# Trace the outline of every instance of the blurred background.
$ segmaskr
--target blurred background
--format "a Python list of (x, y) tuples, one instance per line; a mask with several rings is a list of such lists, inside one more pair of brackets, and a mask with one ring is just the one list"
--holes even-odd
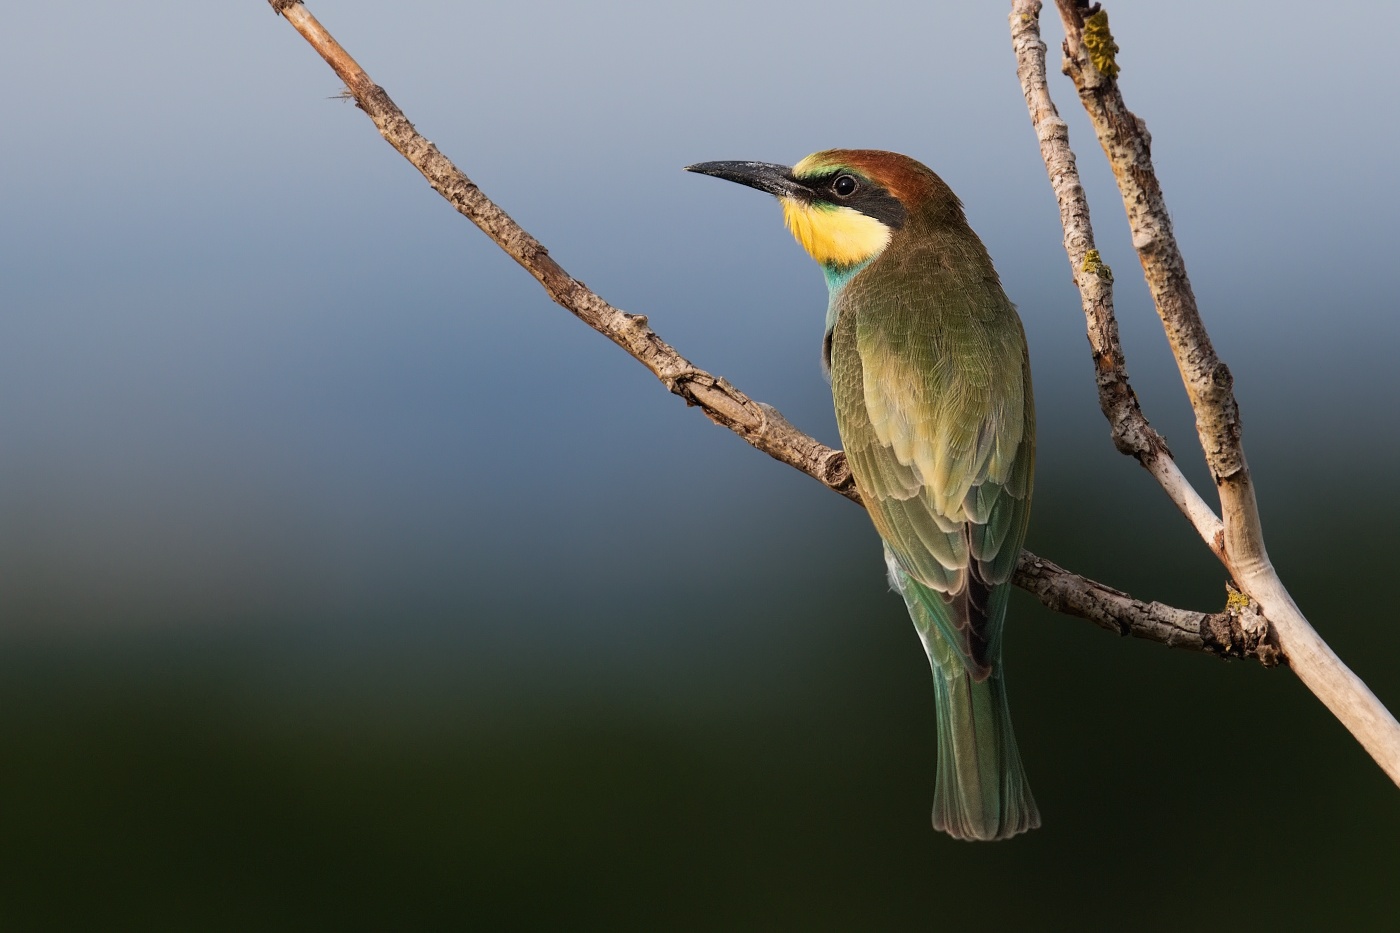
[[(781, 929), (1390, 928), (1400, 901), (1400, 792), (1292, 675), (1117, 638), (1014, 595), (1007, 650), (1018, 736), (1046, 826), (1009, 844), (961, 845), (929, 829), (935, 751), (932, 685), (917, 637), (884, 579), (878, 541), (860, 510), (687, 410), (632, 360), (567, 315), (387, 147), (314, 52), (263, 3), (76, 3), (16, 5), (0, 38), (9, 131), (0, 135), (0, 919), (4, 929)], [(790, 161), (830, 145), (899, 149), (929, 163), (959, 192), (1027, 325), (1040, 406), (1040, 455), (1031, 549), (1140, 597), (1211, 611), (1223, 605), (1225, 576), (1145, 473), (1110, 447), (1050, 192), (1014, 73), (1004, 3), (763, 4), (323, 2), (310, 7), (426, 134), (578, 277), (681, 349), (829, 443), (836, 437), (818, 355), (826, 288), (766, 197), (679, 170), (701, 159)], [(1272, 3), (1111, 6), (1128, 103), (1152, 128), (1155, 156), (1208, 327), (1236, 379), (1271, 552), (1305, 613), (1387, 705), (1400, 708), (1400, 634), (1392, 592), (1400, 520), (1394, 154), (1400, 142), (1382, 0), (1330, 5), (1326, 23)], [(1120, 201), (1070, 86), (1057, 72), (1060, 29), (1046, 16), (1056, 99), (1070, 124), (1116, 294), (1134, 385), (1191, 476), (1205, 483), (1189, 411), (1129, 247)]]

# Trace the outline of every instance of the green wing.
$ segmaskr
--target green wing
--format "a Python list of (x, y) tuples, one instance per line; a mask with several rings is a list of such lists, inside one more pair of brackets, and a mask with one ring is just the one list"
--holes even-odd
[(839, 431), (852, 469), (875, 525), (903, 571), (923, 586), (914, 589), (974, 679), (982, 680), (997, 661), (1006, 594), (1000, 586), (1011, 578), (1023, 541), (1028, 517), (1034, 458), (1034, 418), (1024, 334), (1014, 310), (992, 272), (979, 272), (932, 250), (888, 258), (899, 266), (856, 276), (839, 295), (831, 348), (832, 385)]

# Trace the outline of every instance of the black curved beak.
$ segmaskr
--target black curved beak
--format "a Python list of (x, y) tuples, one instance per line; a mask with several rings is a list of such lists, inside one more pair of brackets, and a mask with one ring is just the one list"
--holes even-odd
[(793, 178), (790, 167), (776, 164), (750, 161), (713, 161), (699, 163), (684, 167), (686, 171), (713, 176), (741, 184), (782, 197), (810, 200), (812, 196), (811, 190)]

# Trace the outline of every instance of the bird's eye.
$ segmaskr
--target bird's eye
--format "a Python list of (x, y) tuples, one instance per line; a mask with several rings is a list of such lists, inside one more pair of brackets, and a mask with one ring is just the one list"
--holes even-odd
[(858, 186), (857, 179), (853, 176), (848, 174), (844, 174), (837, 177), (834, 181), (832, 187), (835, 194), (841, 197), (847, 197), (854, 193)]

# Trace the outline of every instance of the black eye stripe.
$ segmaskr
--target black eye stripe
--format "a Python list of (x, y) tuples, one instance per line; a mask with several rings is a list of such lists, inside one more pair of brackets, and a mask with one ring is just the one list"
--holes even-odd
[(893, 229), (901, 229), (907, 217), (907, 212), (902, 203), (879, 184), (850, 170), (839, 169), (817, 177), (795, 179), (811, 191), (814, 200), (851, 208), (880, 221)]

